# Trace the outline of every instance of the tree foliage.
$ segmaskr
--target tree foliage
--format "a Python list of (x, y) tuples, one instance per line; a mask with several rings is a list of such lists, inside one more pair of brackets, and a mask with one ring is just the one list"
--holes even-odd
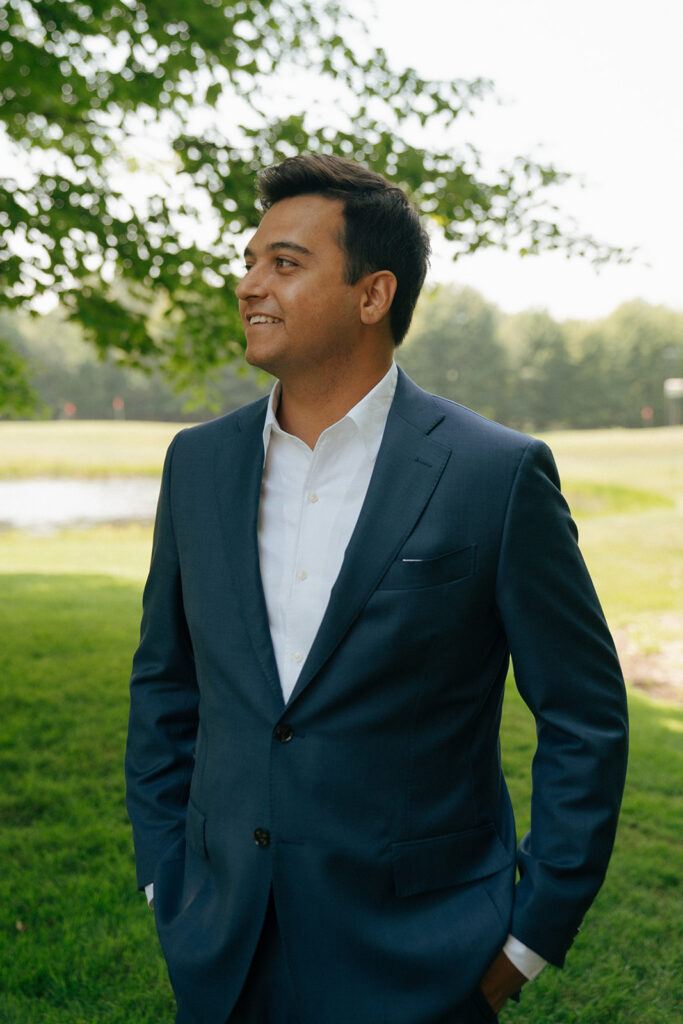
[[(0, 0), (0, 141), (6, 156), (0, 169), (0, 304), (32, 308), (44, 293), (54, 293), (102, 351), (112, 351), (132, 365), (153, 362), (162, 365), (181, 383), (241, 350), (241, 336), (233, 294), (235, 263), (241, 233), (255, 223), (254, 174), (264, 165), (300, 151), (329, 151), (355, 157), (405, 187), (452, 245), (455, 256), (490, 245), (514, 246), (523, 253), (558, 247), (602, 261), (617, 251), (565, 230), (548, 198), (565, 175), (521, 157), (506, 168), (487, 170), (475, 149), (459, 142), (458, 120), (489, 92), (486, 80), (427, 81), (410, 68), (396, 71), (350, 13), (334, 0), (43, 0)], [(304, 81), (308, 99), (286, 101), (280, 95), (294, 79)], [(439, 150), (422, 144), (424, 125), (437, 126), (445, 143)], [(336, 124), (314, 98), (325, 91), (336, 98)]]
[(31, 382), (28, 370), (24, 362), (7, 340), (0, 336), (0, 418), (13, 419), (28, 418), (35, 415), (40, 407), (37, 393)]
[(449, 397), (467, 396), (459, 400), (490, 418), (500, 418), (507, 414), (508, 359), (507, 352), (498, 339), (498, 322), (501, 316), (496, 308), (474, 289), (468, 287), (457, 290), (441, 287), (422, 300), (418, 308), (408, 342), (398, 355), (403, 366), (426, 390)]
[(564, 330), (546, 311), (526, 311), (509, 318), (506, 324), (504, 333), (516, 354), (512, 364), (514, 368), (514, 383), (511, 389), (509, 419), (520, 424), (526, 423), (543, 426), (569, 424), (572, 417), (576, 396), (574, 365), (570, 362)]

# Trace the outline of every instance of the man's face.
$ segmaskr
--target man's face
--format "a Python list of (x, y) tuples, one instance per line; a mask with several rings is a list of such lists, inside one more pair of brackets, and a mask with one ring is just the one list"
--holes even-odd
[(345, 282), (345, 255), (340, 245), (343, 228), (342, 202), (313, 194), (285, 199), (273, 205), (266, 213), (245, 252), (246, 272), (236, 290), (247, 342), (246, 360), (282, 379), (305, 378), (308, 374), (340, 368), (350, 358), (360, 337), (361, 323), (359, 309), (362, 284), (350, 285)]

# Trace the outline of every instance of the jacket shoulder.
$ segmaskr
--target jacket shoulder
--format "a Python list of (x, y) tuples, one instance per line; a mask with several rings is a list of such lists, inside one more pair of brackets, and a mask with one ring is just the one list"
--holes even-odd
[(511, 451), (525, 449), (531, 444), (543, 444), (529, 435), (487, 418), (463, 405), (440, 396), (433, 395), (432, 397), (443, 414), (443, 421), (445, 429), (452, 429), (473, 439), (479, 439), (484, 443), (488, 443)]
[(237, 409), (208, 421), (184, 428), (177, 433), (172, 442), (173, 448), (177, 444), (191, 449), (202, 448), (216, 443), (233, 434), (238, 434), (255, 427), (262, 427), (269, 397), (265, 396)]
[(510, 454), (526, 450), (530, 445), (545, 448), (544, 444), (528, 435), (491, 420), (461, 404), (423, 390), (402, 372), (398, 413), (407, 413), (407, 418), (414, 419), (412, 413), (419, 411), (419, 416), (431, 437), (447, 445), (481, 445), (490, 450), (506, 451)]

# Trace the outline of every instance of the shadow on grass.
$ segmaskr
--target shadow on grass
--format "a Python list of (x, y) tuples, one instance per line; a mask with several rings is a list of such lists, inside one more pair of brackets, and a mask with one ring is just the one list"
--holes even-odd
[(0, 577), (0, 618), (3, 623), (0, 675), (4, 695), (0, 747), (0, 864), (0, 1020), (13, 1024), (79, 1022), (90, 1024), (160, 1024), (173, 1020), (174, 1004), (156, 939), (152, 916), (135, 887), (131, 835), (124, 804), (123, 759), (127, 717), (130, 662), (138, 631), (140, 588), (105, 576), (4, 576)]
[[(3, 701), (0, 741), (0, 864), (0, 1021), (21, 1024), (159, 1024), (173, 1021), (173, 1002), (149, 913), (135, 887), (131, 836), (124, 805), (123, 760), (128, 700), (127, 680), (138, 631), (141, 587), (108, 577), (75, 575), (4, 575), (0, 589), (0, 616), (4, 626), (0, 665)], [(656, 1024), (675, 1020), (683, 998), (678, 954), (681, 925), (675, 897), (680, 894), (683, 712), (632, 697), (632, 756), (620, 832), (607, 881), (585, 922), (563, 972), (550, 969), (525, 990), (521, 1006), (505, 1008), (500, 1020), (525, 1024)], [(510, 683), (502, 728), (504, 763), (522, 832), (528, 823), (529, 767), (535, 740), (534, 722)]]

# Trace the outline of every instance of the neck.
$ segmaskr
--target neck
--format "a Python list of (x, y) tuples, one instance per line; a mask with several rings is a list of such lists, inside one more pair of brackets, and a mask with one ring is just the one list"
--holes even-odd
[(393, 351), (386, 360), (380, 361), (373, 368), (365, 368), (363, 372), (350, 375), (347, 371), (337, 378), (323, 380), (319, 378), (304, 382), (280, 381), (280, 399), (277, 415), (278, 421), (283, 430), (299, 438), (312, 450), (323, 431), (341, 419), (367, 394), (379, 383), (389, 370), (393, 355)]

